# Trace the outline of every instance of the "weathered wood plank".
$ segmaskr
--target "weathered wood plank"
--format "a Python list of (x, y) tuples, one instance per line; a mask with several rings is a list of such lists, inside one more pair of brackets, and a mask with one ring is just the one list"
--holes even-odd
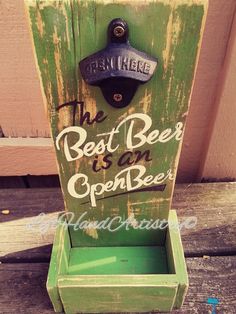
[(220, 301), (217, 307), (217, 313), (224, 313), (231, 314), (235, 313), (236, 299), (235, 301), (236, 287), (236, 275), (235, 271), (236, 263), (236, 256), (228, 256), (224, 257), (211, 257), (210, 259), (196, 258), (187, 258), (187, 264), (190, 284), (186, 300), (182, 309), (175, 312), (178, 313), (189, 313), (193, 314), (206, 313), (211, 313), (212, 307), (206, 304), (208, 298), (216, 298)]
[[(198, 256), (216, 254), (233, 254), (236, 250), (236, 238), (235, 234), (236, 226), (236, 183), (213, 183), (209, 184), (177, 185), (176, 184), (172, 208), (177, 209), (178, 217), (180, 220), (190, 216), (196, 216), (199, 221), (194, 229), (183, 229), (181, 232), (185, 255), (190, 256)], [(2, 260), (5, 259), (12, 260), (19, 259), (49, 260), (50, 252), (54, 234), (54, 230), (50, 228), (45, 234), (41, 234), (38, 226), (34, 230), (25, 228), (27, 224), (32, 223), (32, 218), (43, 212), (47, 214), (47, 220), (56, 219), (58, 212), (63, 209), (63, 202), (60, 189), (18, 189), (0, 190), (0, 217), (1, 224), (0, 233), (0, 255)], [(2, 209), (10, 209), (9, 215), (5, 215), (1, 214)]]
[(12, 313), (32, 313), (53, 314), (54, 312), (46, 290), (46, 283), (48, 267), (48, 263), (38, 264), (0, 264), (0, 288), (1, 294), (0, 303), (1, 313)]
[[(181, 309), (172, 312), (178, 314), (182, 313), (191, 314), (207, 313), (211, 312), (211, 306), (207, 304), (207, 298), (217, 298), (219, 301), (219, 305), (217, 305), (217, 313), (221, 313), (234, 314), (236, 305), (235, 295), (236, 293), (236, 275), (234, 270), (236, 266), (236, 256), (226, 256), (224, 257), (211, 257), (210, 259), (196, 258), (187, 258), (187, 264), (188, 268), (190, 285), (184, 305)], [(47, 294), (45, 285), (48, 267), (47, 263), (39, 264), (41, 263), (30, 264), (0, 264), (0, 283), (2, 294), (0, 300), (1, 313), (8, 314), (16, 313), (47, 314), (52, 314), (54, 313)]]
[[(0, 190), (0, 210), (9, 209), (9, 215), (4, 215), (0, 213), (1, 228), (0, 229), (1, 236), (0, 245), (0, 255), (5, 257), (9, 260), (24, 259), (50, 260), (51, 245), (54, 237), (54, 229), (49, 228), (45, 234), (40, 232), (39, 229), (34, 231), (27, 228), (27, 225), (32, 222), (32, 218), (42, 213), (46, 213), (48, 222), (57, 219), (57, 212), (62, 211), (64, 207), (62, 197), (61, 190), (56, 188), (49, 189), (16, 189)], [(12, 233), (9, 237), (9, 232), (11, 230)]]
[(195, 228), (191, 229), (183, 229), (181, 233), (184, 247), (186, 255), (218, 254), (220, 253), (224, 254), (228, 252), (236, 252), (236, 234), (235, 230), (236, 224), (236, 183), (213, 183), (211, 184), (202, 184), (176, 185), (172, 206), (173, 209), (177, 209), (177, 213), (180, 220), (193, 216), (197, 217), (197, 224)]
[[(207, 0), (182, 0), (134, 1), (130, 3), (123, 1), (40, 1), (26, 0), (26, 4), (38, 71), (57, 157), (60, 179), (67, 210), (75, 213), (74, 223), (82, 213), (86, 213), (87, 218), (92, 221), (110, 218), (114, 215), (127, 218), (133, 213), (136, 220), (149, 219), (168, 218), (183, 134), (201, 41), (207, 8)], [(118, 16), (129, 23), (130, 42), (133, 46), (149, 55), (159, 59), (158, 68), (149, 84), (140, 86), (128, 107), (116, 109), (105, 102), (98, 88), (89, 86), (85, 83), (78, 68), (78, 62), (95, 52), (104, 48), (107, 40), (106, 36), (109, 23)], [(121, 227), (114, 238), (105, 230), (98, 230), (95, 238), (89, 230), (71, 232), (72, 245), (76, 246), (81, 245), (101, 246), (112, 245), (152, 245), (154, 240), (159, 238), (159, 232), (152, 230), (140, 230), (130, 227), (128, 233)], [(139, 71), (123, 65), (123, 57), (119, 56), (121, 62), (119, 66), (126, 75)], [(95, 61), (89, 65), (96, 66), (96, 71), (92, 70), (97, 76), (101, 69)], [(105, 71), (117, 71), (114, 64), (106, 67)], [(84, 113), (94, 120), (94, 124), (84, 118)], [(142, 19), (137, 20), (136, 14), (142, 14)], [(95, 119), (96, 115), (103, 116), (99, 121)], [(74, 104), (75, 112), (72, 106), (68, 106), (68, 102)], [(128, 62), (133, 61), (127, 54)], [(164, 189), (157, 189), (162, 184)], [(75, 109), (79, 103), (80, 109)], [(160, 236), (159, 243), (163, 242)]]

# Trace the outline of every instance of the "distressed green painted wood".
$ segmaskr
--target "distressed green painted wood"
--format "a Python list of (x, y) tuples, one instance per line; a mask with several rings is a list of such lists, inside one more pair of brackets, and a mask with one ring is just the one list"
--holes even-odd
[[(58, 275), (66, 273), (69, 265), (69, 257), (71, 249), (71, 242), (69, 236), (68, 230), (64, 227), (63, 223), (61, 223), (56, 230), (50, 262), (49, 270), (46, 284), (48, 293), (51, 301), (53, 305), (55, 312), (63, 312), (63, 306), (59, 295), (58, 286)], [(65, 219), (60, 221), (65, 223)]]
[[(84, 313), (131, 312), (169, 311), (182, 305), (188, 286), (188, 281), (182, 246), (179, 231), (176, 227), (178, 223), (176, 212), (171, 209), (169, 218), (171, 222), (164, 247), (134, 247), (126, 248), (122, 247), (104, 248), (74, 248), (70, 246), (68, 240), (69, 234), (67, 228), (60, 224), (56, 234), (52, 259), (53, 261), (56, 246), (58, 250), (57, 262), (56, 265), (51, 260), (49, 271), (49, 277), (52, 275), (56, 279), (50, 292), (50, 296), (56, 311), (60, 311), (58, 296), (59, 295), (63, 308), (67, 314)], [(109, 267), (108, 262), (113, 264), (113, 274), (112, 267)], [(126, 270), (130, 270), (129, 274)]]
[[(146, 219), (168, 218), (183, 133), (194, 75), (194, 71), (206, 12), (206, 0), (198, 0), (118, 1), (93, 1), (67, 0), (63, 1), (27, 0), (26, 4), (45, 105), (47, 110), (56, 151), (62, 188), (64, 196), (66, 210), (75, 213), (74, 221), (85, 213), (84, 219), (91, 221), (100, 221), (109, 217), (119, 216), (126, 220), (131, 214), (139, 221)], [(88, 86), (83, 82), (78, 67), (78, 62), (83, 58), (105, 47), (107, 26), (112, 19), (118, 17), (124, 18), (128, 22), (130, 30), (130, 41), (133, 46), (159, 59), (159, 65), (152, 80), (139, 88), (130, 105), (122, 109), (115, 109), (107, 104), (98, 88)], [(81, 119), (80, 108), (76, 109), (75, 121), (73, 121), (73, 106), (66, 106), (58, 110), (58, 106), (76, 99), (84, 102), (84, 109), (94, 118), (99, 111), (103, 111), (106, 118), (103, 122), (89, 125), (85, 122), (82, 127), (87, 133), (86, 143), (92, 141), (96, 142), (105, 137), (96, 135), (109, 132), (124, 119), (135, 114), (144, 114), (152, 119), (152, 127), (145, 133), (146, 137), (152, 130), (159, 130), (159, 141), (151, 145), (147, 143), (137, 148), (133, 148), (132, 152), (150, 150), (151, 161), (141, 160), (130, 165), (117, 166), (119, 159), (128, 149), (125, 140), (132, 122), (128, 121), (119, 130), (112, 140), (112, 147), (119, 145), (118, 149), (109, 157), (113, 164), (107, 170), (93, 171), (92, 166), (95, 160), (98, 159), (97, 167), (109, 166), (103, 159), (108, 152), (107, 150), (98, 156), (76, 158), (77, 154), (71, 147), (78, 141), (79, 135), (74, 132), (66, 134), (72, 161), (68, 161), (65, 156), (65, 135), (59, 136), (60, 132), (73, 125), (78, 126)], [(132, 228), (127, 232), (123, 228), (113, 235), (108, 231), (88, 227), (71, 234), (73, 246), (140, 245), (154, 245), (163, 244), (165, 235), (157, 231), (136, 230)], [(157, 184), (165, 185), (164, 191), (154, 191), (120, 194), (128, 191), (126, 186), (123, 190), (120, 185), (113, 191), (94, 194), (87, 189), (82, 180), (77, 180), (74, 186), (76, 195), (85, 193), (86, 197), (76, 198), (68, 188), (68, 184), (77, 173), (86, 175), (90, 190), (96, 184), (114, 180), (122, 169), (125, 173), (118, 176), (126, 179), (126, 174), (130, 170), (132, 185), (136, 184), (134, 179), (141, 170), (147, 171), (141, 177), (158, 176), (155, 182), (147, 186), (152, 187)], [(138, 133), (144, 126), (144, 121), (134, 119), (134, 133)], [(134, 147), (138, 140), (132, 138)], [(128, 160), (134, 162), (135, 154)], [(136, 165), (143, 167), (135, 170)], [(142, 182), (140, 188), (146, 187)], [(96, 189), (101, 190), (100, 184)], [(181, 130), (171, 137), (177, 130)]]
[(184, 257), (184, 253), (180, 233), (176, 228), (177, 223), (178, 221), (176, 211), (172, 210), (171, 209), (169, 219), (169, 227), (167, 232), (166, 243), (165, 245), (167, 256), (169, 271), (171, 273), (175, 273), (177, 278), (178, 284), (178, 289), (177, 294), (175, 299), (174, 308), (180, 308), (184, 301), (185, 296), (186, 296), (189, 283), (188, 278), (187, 269)]
[[(132, 295), (130, 295), (130, 287), (115, 286), (111, 288), (110, 286), (102, 287), (94, 287), (89, 289), (90, 294), (95, 295), (95, 299), (93, 302), (89, 302), (88, 294), (86, 289), (74, 287), (64, 289), (60, 287), (61, 294), (63, 299), (68, 300), (64, 304), (66, 312), (75, 314), (77, 307), (81, 312), (94, 313), (105, 313), (124, 312), (135, 312), (150, 312), (154, 310), (157, 312), (161, 309), (164, 311), (170, 311), (173, 305), (173, 300), (176, 294), (177, 285), (165, 285), (163, 284), (158, 287), (154, 286), (141, 286), (133, 287), (132, 291)], [(75, 295), (78, 295), (77, 302), (75, 300)], [(159, 305), (153, 309), (154, 304)], [(96, 302), (98, 306), (96, 310)], [(73, 298), (74, 302), (71, 302)]]

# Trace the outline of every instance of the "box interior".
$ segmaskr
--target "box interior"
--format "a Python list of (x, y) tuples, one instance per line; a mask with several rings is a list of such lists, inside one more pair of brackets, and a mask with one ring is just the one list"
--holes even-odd
[[(163, 234), (166, 234), (161, 237), (165, 239), (163, 244), (152, 245), (124, 246), (80, 246), (72, 247), (71, 237), (67, 228), (61, 228), (61, 236), (63, 240), (60, 244), (65, 248), (61, 250), (62, 258), (59, 267), (59, 273), (67, 275), (118, 275), (156, 275), (171, 274), (175, 275), (178, 267), (176, 264), (177, 260), (175, 251), (181, 246), (179, 232), (174, 231), (174, 228), (162, 230)], [(171, 216), (173, 221), (177, 222), (177, 217), (175, 213), (171, 211)], [(60, 237), (58, 234), (58, 240)]]
[[(57, 228), (51, 259), (47, 283), (47, 290), (56, 310), (60, 312), (63, 308), (68, 313), (80, 312), (89, 313), (100, 313), (111, 312), (110, 304), (113, 304), (112, 312), (150, 312), (150, 309), (158, 309), (164, 311), (170, 311), (173, 307), (180, 308), (183, 302), (188, 286), (188, 280), (179, 230), (175, 229), (173, 226), (178, 223), (175, 211), (170, 211), (170, 216), (169, 220), (170, 226), (166, 231), (165, 240), (164, 245), (143, 246), (83, 247), (72, 247), (68, 229), (61, 225)], [(139, 295), (143, 295), (145, 300), (141, 308), (137, 299)], [(105, 296), (106, 302), (91, 302), (91, 293), (94, 300), (102, 300)], [(119, 302), (113, 302), (113, 299), (117, 301), (117, 297), (119, 297)]]
[(124, 274), (167, 274), (172, 273), (168, 265), (168, 259), (165, 246), (150, 246), (136, 247), (132, 246), (130, 247), (82, 247), (72, 248), (70, 252), (68, 269), (67, 274), (70, 275), (89, 275)]

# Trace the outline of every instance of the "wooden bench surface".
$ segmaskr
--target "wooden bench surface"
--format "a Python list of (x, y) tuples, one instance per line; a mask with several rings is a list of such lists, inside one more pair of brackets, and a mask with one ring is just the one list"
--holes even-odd
[[(212, 313), (212, 306), (207, 303), (208, 298), (216, 298), (220, 301), (216, 308), (218, 313), (235, 314), (236, 308), (236, 183), (207, 183), (203, 184), (176, 185), (172, 208), (176, 209), (180, 222), (191, 216), (197, 217), (197, 225), (191, 229), (182, 228), (181, 233), (188, 268), (190, 285), (185, 303), (181, 310), (172, 311), (175, 313)], [(45, 314), (54, 313), (47, 295), (45, 285), (54, 231), (52, 224), (55, 220), (59, 211), (63, 210), (63, 203), (60, 189), (52, 188), (48, 189), (0, 189), (0, 309), (0, 313), (40, 313)], [(41, 213), (45, 213), (47, 219), (52, 225), (43, 231), (35, 222), (35, 217)], [(3, 214), (2, 210), (9, 210), (9, 214)]]

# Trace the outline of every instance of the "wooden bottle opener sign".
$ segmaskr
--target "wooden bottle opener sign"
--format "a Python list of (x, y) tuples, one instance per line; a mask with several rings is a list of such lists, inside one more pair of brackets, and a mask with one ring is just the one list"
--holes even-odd
[[(71, 247), (157, 246), (165, 245), (166, 232), (157, 227), (160, 220), (168, 220), (180, 151), (194, 77), (194, 73), (206, 14), (206, 1), (202, 0), (112, 1), (92, 1), (84, 0), (50, 1), (28, 0), (26, 4), (44, 102), (50, 123), (52, 136), (56, 152), (62, 191), (68, 216)], [(76, 221), (80, 227), (73, 228)]]

